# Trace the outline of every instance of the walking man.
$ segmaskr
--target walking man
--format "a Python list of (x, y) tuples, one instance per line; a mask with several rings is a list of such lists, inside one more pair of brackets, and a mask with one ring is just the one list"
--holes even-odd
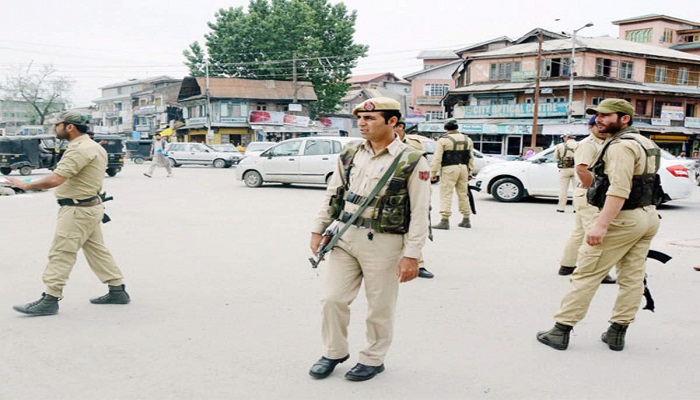
[(554, 156), (558, 160), (558, 164), (560, 179), (560, 189), (557, 207), (556, 211), (561, 213), (565, 212), (565, 208), (567, 203), (568, 191), (570, 186), (574, 185), (575, 181), (574, 160), (574, 155), (577, 144), (575, 138), (572, 134), (566, 133), (568, 134), (561, 135), (564, 141), (556, 146)]
[(147, 173), (144, 173), (145, 176), (151, 178), (156, 168), (160, 166), (165, 168), (167, 172), (167, 177), (173, 177), (172, 172), (169, 160), (167, 158), (165, 151), (167, 145), (166, 141), (162, 139), (160, 134), (156, 133), (154, 136), (154, 139), (151, 145), (151, 149), (150, 153), (152, 159), (151, 164)]
[(457, 226), (471, 229), (470, 218), (471, 211), (469, 203), (468, 183), (473, 164), (473, 142), (468, 136), (457, 132), (458, 126), (456, 120), (448, 120), (443, 127), (448, 133), (438, 139), (431, 167), (431, 178), (434, 182), (440, 175), (440, 206), (441, 222), (431, 228), (445, 230), (449, 229), (449, 221), (452, 211), (452, 204), (453, 192), (456, 191), (458, 199), (458, 208), (463, 217), (462, 221)]
[[(575, 150), (575, 172), (578, 184), (574, 190), (572, 204), (575, 211), (575, 226), (565, 247), (560, 263), (559, 275), (570, 275), (575, 269), (577, 255), (583, 241), (585, 232), (589, 227), (599, 210), (595, 207), (587, 203), (586, 194), (594, 178), (588, 168), (593, 164), (607, 136), (603, 133), (599, 132), (595, 124), (596, 116), (592, 116), (588, 123), (590, 135), (578, 143)], [(607, 274), (601, 283), (612, 284), (616, 281)]]
[[(430, 199), (429, 165), (420, 152), (412, 150), (397, 138), (392, 128), (400, 119), (400, 104), (391, 98), (380, 97), (366, 100), (353, 110), (364, 142), (347, 145), (341, 152), (311, 234), (310, 246), (315, 255), (323, 233), (335, 219), (342, 225), (356, 217), (328, 257), (329, 261), (323, 274), (322, 315), (323, 356), (310, 368), (309, 375), (320, 380), (330, 375), (338, 364), (350, 358), (347, 332), (350, 319), (350, 304), (354, 301), (363, 282), (368, 305), (366, 321), (366, 347), (360, 352), (359, 361), (345, 376), (348, 380), (361, 381), (370, 379), (385, 370), (384, 361), (393, 337), (394, 319), (399, 283), (411, 281), (418, 276), (418, 261), (428, 233), (428, 219)], [(366, 203), (367, 207), (360, 215), (353, 215)], [(376, 188), (381, 189), (373, 199), (368, 198)], [(395, 168), (391, 176), (385, 174)]]
[(632, 126), (634, 107), (627, 101), (620, 99), (607, 99), (586, 112), (597, 114), (596, 123), (598, 130), (608, 137), (592, 168), (595, 180), (588, 193), (588, 202), (601, 210), (585, 233), (585, 242), (579, 250), (576, 268), (571, 276), (571, 289), (563, 298), (559, 312), (554, 316), (556, 323), (552, 329), (537, 333), (538, 341), (555, 349), (564, 350), (568, 347), (571, 329), (586, 315), (591, 301), (602, 280), (612, 267), (616, 265), (619, 290), (610, 320), (611, 325), (601, 338), (611, 350), (619, 351), (624, 349), (626, 331), (635, 318), (644, 289), (645, 261), (652, 240), (659, 228), (659, 218), (655, 206), (661, 199), (662, 194), (658, 179), (660, 151), (653, 142), (639, 134), (638, 130)]
[(100, 225), (104, 215), (104, 207), (101, 200), (100, 193), (107, 165), (107, 154), (103, 147), (94, 141), (87, 135), (87, 118), (80, 114), (68, 111), (58, 114), (54, 127), (58, 139), (67, 139), (69, 144), (61, 160), (51, 175), (33, 182), (27, 182), (14, 178), (4, 178), (15, 187), (25, 190), (43, 190), (56, 187), (55, 194), (60, 207), (57, 220), (56, 231), (48, 256), (49, 260), (43, 275), (43, 280), (46, 287), (39, 300), (26, 304), (12, 307), (18, 312), (35, 316), (52, 315), (58, 313), (58, 302), (62, 297), (62, 293), (76, 260), (78, 250), (82, 249), (89, 266), (102, 283), (108, 284), (109, 291), (106, 295), (90, 300), (94, 304), (126, 304), (130, 302), (130, 298), (125, 288), (121, 271), (105, 246)]

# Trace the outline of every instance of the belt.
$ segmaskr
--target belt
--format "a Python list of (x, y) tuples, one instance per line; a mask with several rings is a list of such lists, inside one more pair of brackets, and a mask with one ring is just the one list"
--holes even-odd
[[(359, 217), (351, 224), (359, 227), (363, 227), (369, 229), (375, 229), (379, 226), (379, 222), (375, 220), (370, 218)], [(343, 211), (343, 212), (339, 219), (341, 222), (345, 222), (349, 221), (353, 214)]]
[(89, 198), (80, 200), (67, 198), (63, 199), (57, 199), (57, 203), (61, 206), (69, 206), (86, 207), (90, 207), (95, 206), (101, 203), (99, 196), (94, 196)]

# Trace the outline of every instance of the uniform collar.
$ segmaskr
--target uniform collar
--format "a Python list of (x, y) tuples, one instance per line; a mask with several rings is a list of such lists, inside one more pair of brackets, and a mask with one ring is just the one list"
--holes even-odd
[(89, 140), (93, 140), (86, 134), (81, 134), (81, 135), (77, 137), (73, 140), (69, 142), (69, 146), (76, 145), (84, 141)]
[(400, 153), (403, 148), (403, 144), (396, 133), (392, 142), (384, 149), (380, 153), (375, 154), (368, 140), (365, 140), (363, 147), (365, 150), (376, 156), (382, 155), (386, 150), (390, 155), (395, 156)]

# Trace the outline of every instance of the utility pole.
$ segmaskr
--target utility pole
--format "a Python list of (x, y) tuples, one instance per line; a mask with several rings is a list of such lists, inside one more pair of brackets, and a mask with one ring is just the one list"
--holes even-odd
[(293, 103), (296, 104), (298, 99), (297, 90), (297, 79), (296, 58), (297, 54), (295, 50), (293, 53), (293, 57), (292, 61), (293, 63), (292, 67), (293, 71)]
[(567, 122), (572, 124), (573, 120), (573, 96), (574, 76), (575, 58), (576, 38), (577, 32), (585, 28), (595, 25), (590, 22), (580, 28), (573, 30), (572, 39), (572, 43), (571, 56), (569, 64), (569, 94), (567, 112)]
[(540, 80), (541, 62), (542, 52), (543, 34), (540, 29), (538, 40), (538, 50), (536, 66), (535, 90), (534, 97), (533, 123), (532, 128), (531, 143), (530, 147), (534, 150), (536, 146), (537, 127), (538, 119), (539, 98), (540, 90)]
[(209, 63), (208, 58), (205, 64), (206, 87), (205, 91), (206, 99), (206, 108), (207, 128), (206, 143), (210, 144), (213, 139), (213, 131), (211, 128), (211, 114), (210, 110), (211, 108), (209, 82)]

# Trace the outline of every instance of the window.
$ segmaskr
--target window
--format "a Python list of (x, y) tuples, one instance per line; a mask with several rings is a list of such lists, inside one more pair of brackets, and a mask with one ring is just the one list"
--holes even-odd
[(296, 140), (298, 141), (293, 141), (280, 144), (270, 149), (268, 154), (274, 156), (298, 156), (302, 141)]
[(665, 30), (664, 28), (664, 33), (662, 37), (661, 36), (661, 41), (662, 43), (666, 43), (668, 44), (673, 43), (673, 35), (674, 31), (671, 29), (666, 28)]
[(597, 105), (605, 99), (603, 97), (593, 97), (592, 100), (592, 105)]
[(449, 84), (435, 84), (431, 83), (424, 86), (424, 96), (437, 96), (441, 97), (445, 95), (449, 90)]
[(560, 77), (569, 76), (569, 72), (570, 58), (550, 58), (542, 60), (541, 71), (540, 73), (542, 77)]
[(616, 77), (618, 68), (618, 61), (616, 60), (601, 58), (596, 58), (596, 76), (601, 77)]
[(471, 134), (467, 135), (472, 139), (474, 145), (474, 149), (478, 150), (486, 154), (502, 154), (502, 139), (499, 135), (481, 134)]
[(647, 104), (647, 100), (636, 100), (635, 105), (635, 115), (646, 115)]
[(689, 70), (686, 68), (680, 68), (678, 71), (678, 82), (677, 80), (678, 85), (686, 85), (688, 84)]
[(520, 71), (521, 66), (521, 62), (514, 62), (510, 63), (494, 63), (490, 64), (489, 80), (510, 80), (512, 76), (512, 71)]
[(265, 103), (257, 103), (256, 106), (256, 110), (261, 111), (266, 111), (267, 109), (267, 104)]
[(543, 98), (542, 97), (541, 102), (546, 103), (558, 103), (567, 102), (566, 98), (564, 97), (546, 97), (548, 98)]
[(621, 79), (632, 80), (633, 78), (633, 62), (626, 62), (624, 61), (620, 63), (619, 78)]
[(625, 35), (625, 39), (631, 41), (639, 43), (650, 43), (652, 39), (652, 28), (644, 29), (637, 30), (627, 31)]
[(666, 72), (667, 70), (665, 66), (656, 66), (655, 71), (655, 82), (665, 82), (666, 80)]
[(439, 120), (444, 118), (444, 112), (442, 111), (428, 111), (425, 113), (426, 117), (426, 121), (430, 121)]
[(331, 154), (331, 145), (330, 141), (324, 140), (307, 140), (305, 148), (304, 155), (320, 155)]

